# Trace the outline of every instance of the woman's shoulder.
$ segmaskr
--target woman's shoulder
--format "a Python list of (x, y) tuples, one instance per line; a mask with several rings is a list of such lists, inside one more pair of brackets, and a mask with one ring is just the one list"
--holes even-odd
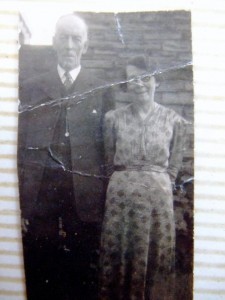
[(131, 105), (127, 105), (113, 110), (108, 111), (105, 115), (105, 119), (115, 119), (113, 118), (117, 119), (124, 116), (124, 115), (129, 114), (131, 109), (130, 106)]
[(165, 118), (169, 120), (173, 123), (180, 123), (185, 124), (186, 122), (186, 120), (179, 114), (172, 109), (164, 106), (160, 104), (156, 103), (156, 108), (163, 119), (164, 118)]

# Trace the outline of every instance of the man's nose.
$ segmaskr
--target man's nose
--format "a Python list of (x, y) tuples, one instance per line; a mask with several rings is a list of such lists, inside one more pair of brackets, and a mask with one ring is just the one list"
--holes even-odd
[(66, 45), (65, 46), (70, 49), (71, 47), (72, 49), (74, 45), (73, 40), (71, 36), (68, 36), (66, 40)]

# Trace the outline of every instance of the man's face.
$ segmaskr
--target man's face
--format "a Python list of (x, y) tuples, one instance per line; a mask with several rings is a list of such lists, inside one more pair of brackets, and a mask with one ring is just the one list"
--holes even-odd
[(79, 66), (82, 55), (87, 51), (88, 42), (87, 41), (87, 29), (84, 23), (80, 19), (75, 16), (68, 16), (63, 18), (59, 21), (57, 26), (55, 35), (53, 39), (53, 46), (57, 53), (58, 62), (61, 67), (67, 71), (69, 71)]

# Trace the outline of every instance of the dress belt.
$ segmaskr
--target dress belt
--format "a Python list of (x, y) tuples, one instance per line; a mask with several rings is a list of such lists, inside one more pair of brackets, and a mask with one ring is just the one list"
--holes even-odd
[(167, 168), (161, 167), (162, 166), (152, 165), (131, 165), (127, 166), (121, 165), (116, 165), (118, 166), (114, 166), (114, 171), (150, 171), (162, 173), (167, 173)]

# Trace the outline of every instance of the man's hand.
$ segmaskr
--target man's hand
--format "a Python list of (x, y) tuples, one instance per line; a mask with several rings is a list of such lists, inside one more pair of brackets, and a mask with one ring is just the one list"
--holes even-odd
[(21, 223), (22, 233), (27, 233), (28, 231), (29, 224), (29, 220), (24, 218), (21, 218)]

